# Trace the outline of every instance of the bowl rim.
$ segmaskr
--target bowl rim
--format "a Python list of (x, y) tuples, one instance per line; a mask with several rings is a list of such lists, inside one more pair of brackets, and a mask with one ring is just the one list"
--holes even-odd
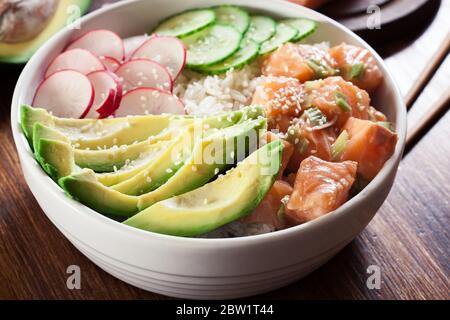
[[(59, 186), (39, 167), (20, 128), (18, 111), (20, 106), (20, 97), (25, 79), (32, 76), (28, 71), (31, 65), (40, 58), (40, 54), (46, 47), (59, 40), (62, 35), (69, 31), (70, 26), (66, 26), (50, 38), (33, 56), (22, 71), (15, 87), (11, 107), (11, 128), (14, 140), (22, 166), (28, 164), (33, 173), (53, 196), (60, 198), (77, 214), (94, 219), (99, 223), (105, 224), (116, 232), (125, 233), (129, 236), (139, 237), (145, 241), (160, 240), (166, 240), (178, 244), (202, 247), (217, 246), (238, 247), (244, 244), (248, 245), (261, 242), (283, 240), (307, 229), (320, 229), (323, 225), (332, 223), (350, 211), (355, 205), (364, 201), (367, 194), (372, 194), (381, 188), (390, 175), (396, 174), (397, 163), (401, 160), (405, 144), (407, 116), (405, 104), (399, 88), (383, 60), (373, 48), (357, 35), (347, 28), (334, 20), (316, 11), (290, 2), (279, 0), (270, 0), (270, 3), (285, 7), (300, 14), (304, 13), (317, 17), (353, 38), (373, 54), (385, 77), (391, 83), (387, 90), (392, 90), (394, 97), (394, 103), (398, 141), (393, 154), (373, 180), (359, 193), (347, 201), (337, 209), (321, 217), (303, 224), (272, 232), (262, 234), (230, 238), (198, 238), (175, 236), (146, 231), (126, 225), (107, 217), (84, 205), (66, 196)], [(145, 0), (132, 0), (107, 5), (82, 17), (80, 23), (90, 20), (102, 15), (106, 12), (133, 5)], [(263, 8), (269, 2), (269, 0), (261, 0), (254, 9)], [(251, 4), (243, 5), (252, 8)]]

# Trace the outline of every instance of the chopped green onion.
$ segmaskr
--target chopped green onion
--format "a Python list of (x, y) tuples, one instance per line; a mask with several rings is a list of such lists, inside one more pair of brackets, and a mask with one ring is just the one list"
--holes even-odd
[(346, 146), (349, 138), (348, 132), (344, 129), (332, 145), (331, 147), (332, 161), (336, 161), (345, 149)]
[(336, 91), (335, 94), (335, 100), (336, 104), (340, 107), (342, 111), (347, 112), (353, 111), (352, 110), (352, 109), (347, 100), (347, 99), (346, 95), (338, 91)]
[(351, 66), (350, 74), (350, 78), (353, 79), (360, 79), (364, 73), (365, 71), (366, 66), (364, 63), (360, 62), (356, 63)]
[(381, 126), (385, 127), (386, 128), (392, 132), (395, 132), (395, 130), (392, 123), (385, 121), (377, 121), (376, 123)]
[(304, 111), (305, 116), (309, 119), (312, 125), (316, 126), (320, 126), (325, 124), (326, 122), (327, 124), (327, 120), (326, 116), (317, 108), (314, 107), (310, 108), (309, 108)]
[(312, 69), (314, 73), (316, 78), (322, 78), (326, 77), (331, 76), (335, 73), (335, 70), (326, 66), (322, 64), (316, 60), (312, 59), (306, 59), (306, 63), (308, 67)]

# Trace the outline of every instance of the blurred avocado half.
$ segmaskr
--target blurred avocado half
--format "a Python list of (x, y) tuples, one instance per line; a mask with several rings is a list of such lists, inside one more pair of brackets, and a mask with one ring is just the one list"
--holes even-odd
[(38, 48), (55, 33), (67, 25), (74, 21), (88, 10), (91, 4), (91, 0), (0, 0), (0, 63), (6, 63), (21, 64), (27, 62)]

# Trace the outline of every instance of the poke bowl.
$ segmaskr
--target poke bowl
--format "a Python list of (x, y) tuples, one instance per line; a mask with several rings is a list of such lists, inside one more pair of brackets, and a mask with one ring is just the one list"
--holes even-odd
[[(18, 81), (12, 102), (11, 121), (13, 134), (26, 182), (46, 215), (74, 246), (103, 270), (133, 286), (172, 297), (199, 299), (219, 299), (245, 297), (273, 290), (298, 280), (324, 264), (357, 236), (371, 220), (386, 198), (392, 186), (403, 150), (406, 130), (406, 112), (399, 90), (379, 55), (360, 38), (334, 21), (314, 11), (283, 1), (263, 0), (250, 4), (244, 0), (209, 1), (206, 9), (204, 1), (137, 0), (111, 5), (81, 18), (80, 29), (67, 27), (42, 46), (25, 67)], [(215, 141), (220, 146), (246, 132), (259, 129), (255, 144), (247, 141), (243, 152), (222, 152), (232, 162), (216, 167), (191, 162), (199, 144), (204, 147)], [(218, 10), (237, 10), (249, 19), (248, 25), (240, 30), (243, 19), (234, 17), (229, 24), (217, 23)], [(269, 35), (261, 35), (261, 28), (250, 28), (255, 16), (275, 21)], [(249, 161), (264, 151), (269, 157), (268, 166), (277, 168), (264, 173), (259, 162)], [(146, 87), (142, 63), (151, 69), (152, 78), (168, 80)], [(123, 45), (111, 46), (131, 37), (140, 41), (133, 49), (124, 50)], [(354, 51), (358, 61), (349, 65), (346, 59), (339, 65), (339, 56)], [(193, 138), (198, 118), (201, 136), (191, 144), (182, 141)], [(107, 47), (117, 57), (94, 56)], [(248, 30), (258, 31), (253, 40), (244, 42)], [(324, 132), (325, 150), (315, 139)], [(304, 51), (319, 55), (318, 59), (305, 59)], [(289, 26), (287, 19), (301, 19), (302, 24)], [(279, 112), (274, 104), (287, 92)], [(179, 145), (176, 154), (177, 162), (168, 156)], [(102, 81), (104, 73), (117, 81)], [(154, 30), (155, 36), (138, 36)], [(120, 155), (134, 153), (135, 160)], [(285, 162), (285, 150), (293, 149)], [(95, 93), (100, 88), (106, 90), (100, 95)], [(254, 40), (262, 36), (261, 44)], [(147, 59), (150, 54), (158, 59)]]

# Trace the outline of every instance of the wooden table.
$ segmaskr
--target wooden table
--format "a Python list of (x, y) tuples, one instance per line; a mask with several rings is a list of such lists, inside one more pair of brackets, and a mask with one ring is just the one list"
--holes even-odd
[[(450, 171), (450, 113), (445, 113), (406, 154), (400, 166), (395, 184), (387, 200), (368, 227), (349, 245), (332, 260), (309, 276), (298, 282), (282, 289), (256, 297), (266, 299), (450, 299), (449, 273)], [(2, 152), (0, 159), (0, 299), (166, 299), (166, 297), (137, 289), (114, 278), (97, 267), (74, 248), (48, 220), (34, 199), (22, 176), (10, 129), (9, 109), (11, 97), (16, 79), (20, 70), (2, 67), (2, 88), (0, 92), (0, 137)], [(448, 14), (450, 10), (450, 1), (443, 1), (440, 11), (431, 26), (413, 42), (387, 45), (384, 51), (389, 52), (394, 48), (401, 48), (386, 59), (400, 85), (402, 92), (406, 95), (439, 45), (449, 33)], [(450, 59), (448, 56), (409, 113), (410, 127), (434, 104), (441, 91), (450, 90)], [(82, 271), (82, 290), (68, 290), (66, 286), (66, 267), (74, 264), (80, 266)], [(366, 270), (369, 265), (380, 265), (382, 281), (380, 290), (369, 290), (366, 285), (367, 274)]]

